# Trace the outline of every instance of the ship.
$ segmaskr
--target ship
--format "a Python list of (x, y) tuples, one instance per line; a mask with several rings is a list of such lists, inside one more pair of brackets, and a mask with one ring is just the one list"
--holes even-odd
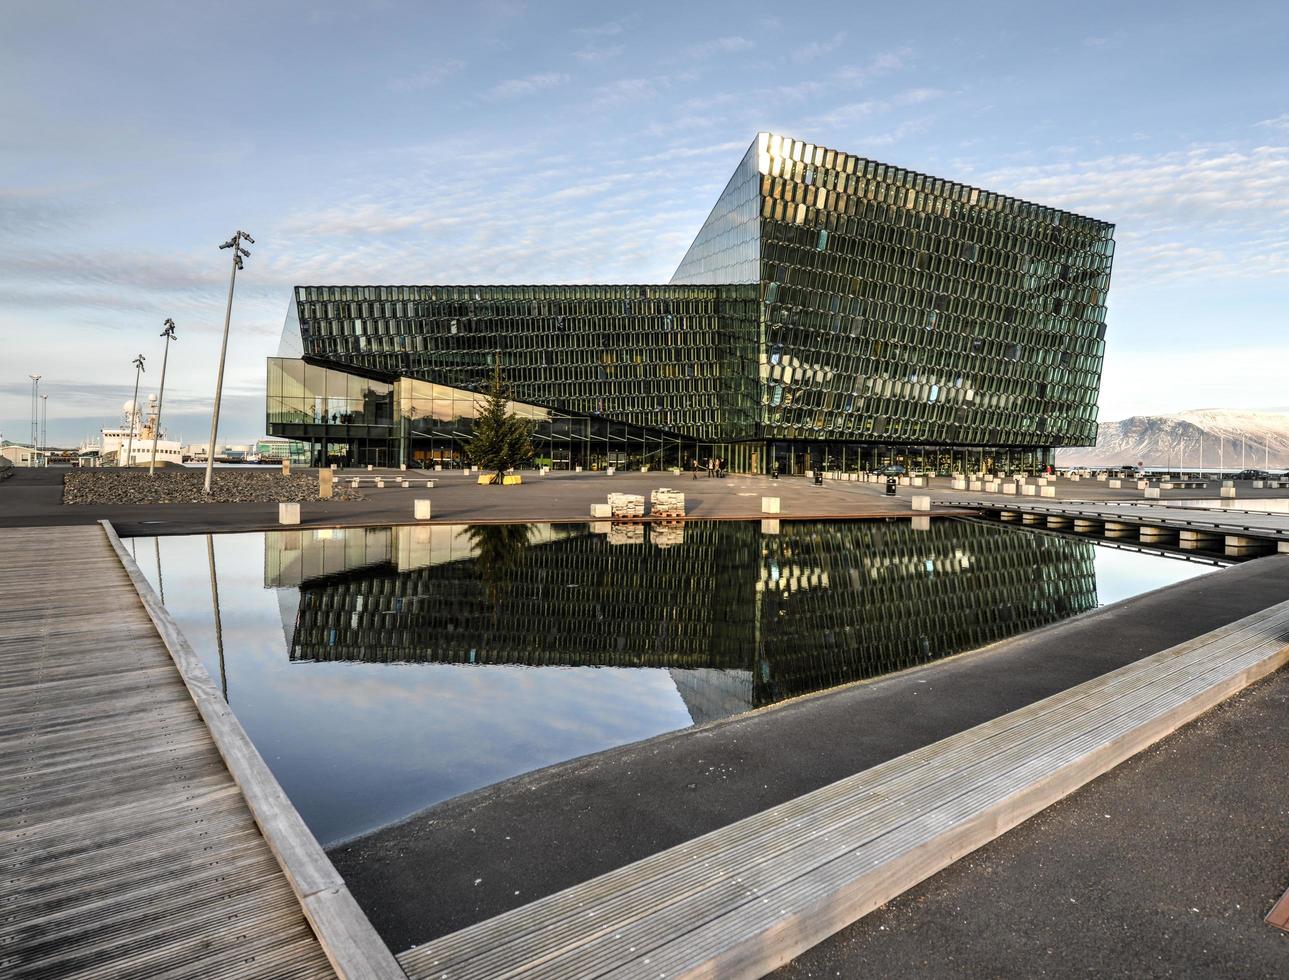
[[(146, 407), (140, 407), (134, 400), (127, 400), (122, 407), (123, 419), (120, 426), (101, 429), (99, 448), (100, 465), (121, 465), (148, 466), (152, 460), (154, 436), (156, 440), (156, 461), (158, 465), (182, 465), (183, 461), (181, 442), (165, 439), (165, 432), (158, 429), (159, 423), (156, 394), (148, 395)], [(128, 451), (128, 462), (124, 459)]]

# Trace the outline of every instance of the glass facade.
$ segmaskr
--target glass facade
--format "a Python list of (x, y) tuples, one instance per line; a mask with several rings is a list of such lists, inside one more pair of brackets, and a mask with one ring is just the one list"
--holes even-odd
[[(546, 459), (572, 466), (577, 443), (602, 442), (601, 458), (630, 445), (629, 457), (683, 465), (688, 453), (721, 455), (740, 470), (857, 469), (916, 459), (927, 468), (956, 468), (963, 463), (1028, 468), (1048, 463), (1054, 447), (1094, 442), (1113, 242), (1113, 225), (764, 132), (752, 143), (668, 285), (502, 286), (298, 286), (292, 299), (279, 352), (398, 388), (382, 421), (371, 421), (364, 402), (359, 425), (385, 427), (388, 459), (459, 457), (463, 428), (402, 401), (413, 380), (455, 389), (464, 402), (499, 364), (516, 397), (545, 417)], [(322, 412), (290, 415), (285, 401), (304, 397), (269, 392), (269, 433), (297, 437), (284, 426), (310, 427), (321, 441)], [(381, 436), (365, 433), (369, 452)]]

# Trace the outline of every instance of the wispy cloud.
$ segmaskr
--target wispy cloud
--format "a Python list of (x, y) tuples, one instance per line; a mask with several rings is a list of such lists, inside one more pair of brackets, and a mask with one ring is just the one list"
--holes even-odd
[(592, 45), (574, 52), (574, 56), (579, 60), (586, 63), (601, 63), (619, 57), (625, 49), (621, 44), (597, 47)]
[(572, 79), (568, 74), (556, 72), (546, 72), (529, 75), (524, 77), (505, 80), (494, 85), (488, 92), (488, 98), (495, 100), (505, 100), (528, 97), (543, 91), (563, 85)]
[(391, 79), (388, 87), (395, 92), (409, 92), (421, 90), (435, 86), (464, 70), (465, 62), (458, 60), (450, 60), (432, 65), (414, 73)]
[(799, 62), (813, 61), (835, 51), (844, 44), (847, 36), (845, 32), (840, 32), (829, 40), (812, 42), (794, 49), (791, 54), (793, 60)]
[(1289, 132), (1289, 113), (1285, 113), (1275, 117), (1259, 121), (1256, 125), (1260, 127)]
[(834, 80), (842, 83), (863, 84), (877, 77), (901, 70), (909, 66), (913, 54), (912, 49), (905, 47), (898, 49), (880, 53), (863, 63), (843, 66), (834, 75)]
[(749, 50), (755, 47), (755, 42), (741, 36), (726, 36), (693, 45), (685, 49), (685, 56), (691, 60), (705, 60), (715, 56)]

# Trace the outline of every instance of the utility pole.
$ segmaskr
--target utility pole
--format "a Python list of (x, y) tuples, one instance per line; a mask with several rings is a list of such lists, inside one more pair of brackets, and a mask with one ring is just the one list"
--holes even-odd
[(41, 378), (40, 375), (33, 374), (28, 376), (32, 381), (31, 410), (31, 444), (33, 452), (33, 460), (36, 449), (38, 440), (37, 421), (38, 397), (38, 384)]
[(243, 266), (243, 257), (249, 257), (251, 253), (241, 245), (243, 240), (254, 244), (254, 238), (239, 229), (232, 238), (219, 247), (232, 249), (232, 267), (226, 309), (226, 314), (217, 377), (217, 383), (212, 416), (211, 430), (206, 467), (204, 491), (208, 495), (211, 491), (213, 472), (213, 465), (219, 418), (225, 360), (236, 274)]
[(176, 325), (172, 319), (168, 318), (164, 323), (165, 328), (160, 336), (166, 339), (163, 354), (163, 364), (159, 390), (157, 411), (154, 423), (154, 432), (149, 470), (149, 476), (155, 475), (156, 456), (161, 420), (169, 342), (175, 338)]
[(130, 405), (130, 411), (126, 422), (129, 429), (125, 458), (124, 463), (118, 458), (118, 466), (129, 466), (131, 457), (132, 445), (138, 410), (137, 400), (140, 377), (144, 370), (145, 355), (138, 354), (132, 363), (136, 368), (136, 382), (134, 388), (134, 395)]

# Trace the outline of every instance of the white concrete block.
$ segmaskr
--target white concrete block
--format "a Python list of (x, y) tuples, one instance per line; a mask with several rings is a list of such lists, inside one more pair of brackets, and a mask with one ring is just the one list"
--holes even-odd
[(431, 518), (432, 508), (430, 499), (424, 498), (419, 498), (414, 501), (414, 517), (418, 520), (426, 520)]
[(300, 524), (300, 506), (299, 502), (283, 502), (279, 504), (279, 524), (286, 525), (296, 525)]
[(400, 464), (400, 471), (406, 471), (407, 469), (407, 464), (403, 463), (404, 464)]
[(1224, 486), (1220, 488), (1220, 497), (1223, 499), (1236, 499), (1236, 490), (1234, 486)]
[(1148, 480), (1137, 480), (1136, 483), (1136, 488), (1140, 490), (1145, 490), (1149, 485)]
[(1035, 485), (1031, 484), (1024, 484), (1020, 486), (1020, 491), (1022, 495), (1032, 496), (1036, 496), (1039, 488)]
[(1001, 483), (1001, 492), (1004, 494), (1017, 495), (1017, 483), (1012, 482)]
[(1118, 479), (1112, 479), (1108, 481), (1108, 487), (1114, 489), (1118, 489), (1122, 487), (1122, 481)]
[[(954, 478), (951, 482), (951, 488), (955, 490), (966, 490), (968, 487), (967, 481), (961, 478)], [(979, 489), (978, 481), (977, 483), (972, 489)]]
[(778, 535), (780, 532), (780, 523), (779, 519), (762, 519), (761, 524), (761, 533), (768, 535)]
[(766, 514), (776, 514), (780, 513), (780, 498), (776, 497), (762, 497), (762, 512)]
[(931, 499), (929, 495), (914, 495), (912, 498), (912, 509), (916, 511), (930, 511), (931, 507)]
[(1263, 488), (1266, 482), (1262, 480), (1255, 480), (1251, 482), (1253, 488)]
[(590, 516), (594, 518), (607, 518), (611, 517), (611, 506), (607, 503), (593, 503), (590, 509)]
[(1144, 491), (1144, 499), (1160, 499), (1160, 488), (1153, 488), (1147, 487)]
[(1045, 485), (1040, 487), (1039, 486), (1040, 496), (1054, 498), (1056, 495), (1056, 487), (1051, 485)]
[(931, 517), (925, 514), (917, 514), (910, 517), (911, 525), (911, 529), (915, 531), (930, 531)]
[[(964, 486), (972, 491), (980, 492), (984, 489), (984, 485), (983, 481), (977, 480), (973, 480)], [(961, 486), (957, 489), (963, 489)]]
[(608, 476), (613, 476), (615, 473), (615, 467), (610, 466), (605, 468), (605, 474)]
[(912, 487), (921, 488), (926, 486), (926, 477), (916, 476), (911, 478), (910, 484)]
[(370, 471), (368, 472), (373, 471), (374, 467), (371, 463), (367, 465), (367, 470)]

